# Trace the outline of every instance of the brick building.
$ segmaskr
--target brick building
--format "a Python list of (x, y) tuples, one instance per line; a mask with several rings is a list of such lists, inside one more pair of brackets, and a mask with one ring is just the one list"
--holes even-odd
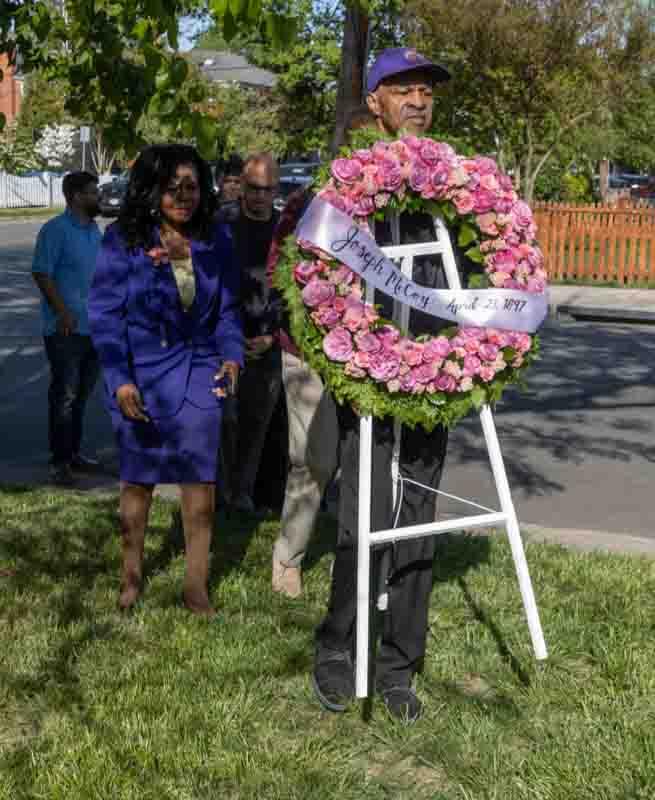
[(22, 75), (19, 68), (9, 65), (9, 60), (6, 54), (0, 54), (0, 70), (2, 73), (2, 80), (0, 80), (0, 113), (4, 114), (7, 122), (11, 122), (18, 116), (21, 106), (23, 90), (23, 82)]

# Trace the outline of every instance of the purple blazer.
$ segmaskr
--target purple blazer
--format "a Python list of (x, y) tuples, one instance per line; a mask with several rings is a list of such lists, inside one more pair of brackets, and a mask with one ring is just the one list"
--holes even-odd
[[(216, 225), (210, 242), (191, 241), (191, 252), (196, 284), (195, 300), (188, 312), (183, 311), (171, 265), (160, 263), (157, 267), (143, 249), (128, 250), (116, 224), (108, 227), (100, 248), (88, 303), (90, 332), (101, 362), (111, 410), (118, 410), (115, 395), (117, 388), (126, 383), (135, 383), (141, 392), (148, 414), (155, 419), (174, 415), (186, 399), (199, 408), (210, 409), (220, 402), (211, 391), (215, 386), (214, 376), (222, 361), (230, 360), (243, 364), (243, 339), (239, 309), (239, 271), (234, 256), (231, 235), (226, 225)], [(155, 231), (153, 246), (160, 246), (159, 233)]]

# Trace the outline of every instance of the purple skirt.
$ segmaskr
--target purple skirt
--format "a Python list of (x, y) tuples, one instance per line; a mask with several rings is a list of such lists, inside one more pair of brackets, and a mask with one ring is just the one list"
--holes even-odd
[(208, 409), (199, 409), (186, 400), (174, 416), (151, 420), (147, 423), (128, 420), (115, 408), (110, 413), (114, 432), (120, 453), (120, 480), (131, 483), (151, 485), (165, 483), (179, 484), (196, 483), (212, 483), (216, 481), (221, 422), (221, 405)]

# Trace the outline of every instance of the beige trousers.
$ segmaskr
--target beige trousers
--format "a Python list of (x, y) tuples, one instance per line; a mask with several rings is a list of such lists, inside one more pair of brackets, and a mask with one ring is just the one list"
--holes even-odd
[(337, 465), (338, 433), (336, 413), (334, 403), (317, 373), (296, 356), (283, 351), (282, 356), (282, 378), (286, 396), (289, 432), (289, 455), (290, 465), (282, 514), (281, 533), (274, 547), (274, 556), (286, 566), (295, 567), (300, 566), (309, 542), (325, 488), (335, 472)]

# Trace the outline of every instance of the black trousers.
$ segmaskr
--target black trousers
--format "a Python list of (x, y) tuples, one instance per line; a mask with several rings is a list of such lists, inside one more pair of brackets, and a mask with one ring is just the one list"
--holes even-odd
[[(383, 619), (383, 628), (376, 668), (376, 683), (379, 688), (409, 684), (425, 653), (429, 599), (432, 585), (432, 569), (435, 546), (434, 536), (397, 542), (391, 548), (388, 581), (389, 605)], [(317, 631), (317, 658), (323, 648), (353, 651), (356, 614), (357, 545), (359, 444), (359, 420), (350, 408), (339, 408), (341, 471), (338, 539), (327, 615)], [(447, 431), (439, 426), (430, 434), (418, 426), (415, 430), (403, 427), (400, 454), (400, 472), (403, 477), (438, 489), (446, 454)], [(392, 500), (391, 464), (394, 438), (392, 420), (375, 420), (373, 427), (371, 527), (373, 531), (392, 527), (395, 513)], [(435, 518), (435, 494), (405, 482), (397, 527), (433, 522)]]
[(227, 500), (234, 502), (238, 496), (243, 494), (253, 498), (255, 488), (269, 429), (280, 398), (282, 387), (281, 354), (277, 347), (260, 359), (247, 362), (240, 376), (237, 398), (231, 398), (224, 404), (221, 449), (222, 474), (220, 482)]
[(94, 388), (100, 372), (100, 363), (89, 336), (74, 334), (69, 335), (53, 334), (44, 337), (46, 354), (50, 365), (51, 378), (48, 396), (49, 404), (49, 442), (52, 464), (70, 463), (72, 457), (80, 452), (82, 437), (84, 412), (86, 403)]

